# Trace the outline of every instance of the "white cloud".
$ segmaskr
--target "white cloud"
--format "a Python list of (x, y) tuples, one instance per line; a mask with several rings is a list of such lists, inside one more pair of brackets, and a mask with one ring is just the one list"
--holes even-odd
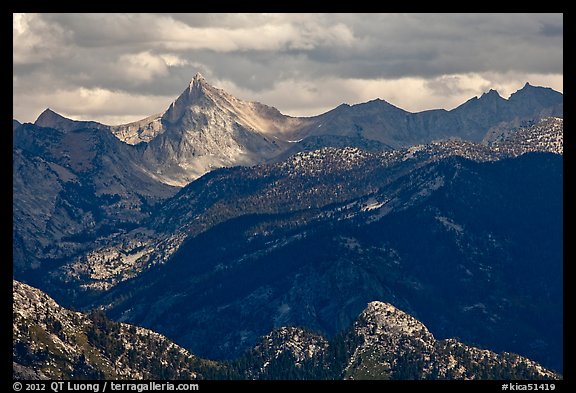
[(35, 14), (31, 14), (13, 13), (13, 64), (23, 64), (40, 63), (48, 60), (56, 56), (66, 55), (65, 46), (66, 31), (60, 26), (46, 23)]
[(167, 53), (165, 54), (160, 54), (159, 56), (165, 63), (168, 67), (179, 67), (188, 65), (192, 64), (191, 62), (174, 54)]
[(199, 28), (191, 27), (183, 23), (165, 20), (166, 25), (160, 31), (161, 39), (154, 44), (162, 48), (180, 51), (194, 49), (204, 49), (219, 52), (245, 51), (304, 50), (310, 50), (325, 45), (332, 46), (336, 45), (349, 46), (355, 41), (352, 31), (346, 26), (342, 24), (336, 24), (332, 26), (320, 26), (313, 24), (284, 23), (274, 24), (264, 24), (259, 26), (235, 28), (207, 27)]
[(164, 57), (151, 54), (148, 50), (140, 53), (121, 55), (117, 65), (119, 70), (133, 83), (137, 83), (141, 81), (149, 81), (158, 76), (163, 76), (168, 74), (168, 65)]
[[(49, 93), (38, 94), (21, 97), (15, 97), (14, 104), (14, 117), (20, 121), (33, 122), (40, 113), (48, 107), (65, 116), (77, 120), (93, 120), (112, 125), (122, 124), (138, 120), (167, 109), (175, 97), (170, 97), (147, 95), (137, 95), (98, 88), (91, 89), (83, 88), (69, 90), (62, 90)], [(29, 112), (35, 117), (29, 117)], [(50, 103), (47, 107), (46, 102)]]

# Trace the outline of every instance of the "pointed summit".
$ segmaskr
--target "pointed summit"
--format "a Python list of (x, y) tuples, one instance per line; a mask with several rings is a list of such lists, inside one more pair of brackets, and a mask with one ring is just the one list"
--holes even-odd
[(483, 94), (483, 96), (497, 97), (501, 97), (497, 90), (493, 89), (490, 89), (489, 91)]
[(553, 92), (557, 94), (557, 95), (561, 95), (561, 93), (557, 92), (550, 88), (546, 87), (537, 86), (533, 85), (528, 82), (526, 82), (523, 87), (514, 93), (513, 92), (512, 96), (520, 94), (520, 95), (528, 93), (543, 94), (550, 94), (550, 92)]
[(528, 82), (526, 82), (522, 88), (518, 90), (514, 93), (512, 93), (511, 97), (514, 96), (518, 97), (520, 94), (520, 96), (530, 94), (538, 94), (542, 93), (547, 94), (544, 92), (549, 91), (553, 91), (552, 89), (533, 85)]
[(46, 108), (39, 116), (35, 122), (34, 124), (40, 126), (44, 126), (45, 123), (48, 123), (54, 120), (59, 120), (66, 119), (65, 117), (55, 112), (49, 108)]
[(355, 326), (357, 332), (365, 333), (369, 330), (370, 334), (365, 335), (373, 335), (375, 331), (380, 335), (394, 336), (396, 338), (399, 336), (408, 336), (417, 335), (423, 337), (428, 341), (434, 340), (433, 336), (423, 324), (410, 315), (398, 309), (391, 304), (378, 301), (374, 301), (369, 303), (365, 309), (357, 319)]
[(193, 82), (200, 81), (204, 81), (205, 83), (205, 78), (203, 76), (200, 72), (197, 72), (194, 77), (193, 80)]
[(482, 95), (477, 102), (482, 106), (484, 111), (488, 111), (494, 113), (500, 113), (506, 105), (506, 99), (500, 96), (500, 94), (495, 89), (491, 89), (487, 92), (482, 94)]
[(108, 127), (98, 122), (90, 121), (76, 121), (65, 117), (55, 112), (49, 108), (48, 108), (42, 112), (37, 119), (34, 124), (40, 127), (57, 129), (65, 132), (85, 128), (95, 128), (100, 129)]
[(49, 108), (47, 108), (42, 112), (36, 120), (34, 124), (37, 126), (41, 127), (59, 129), (63, 131), (67, 131), (74, 122), (74, 121), (63, 116), (55, 112)]
[(173, 124), (179, 121), (192, 106), (210, 106), (210, 104), (213, 100), (209, 97), (218, 91), (209, 84), (198, 71), (189, 83), (188, 87), (169, 107), (162, 117), (163, 120)]
[(534, 86), (527, 82), (520, 90), (512, 93), (508, 101), (514, 106), (518, 112), (524, 115), (535, 113), (541, 116), (563, 116), (563, 94), (547, 87)]
[(195, 89), (201, 89), (201, 88), (210, 86), (200, 72), (197, 72), (191, 81), (189, 85), (189, 91), (191, 91)]
[(473, 97), (453, 110), (457, 112), (463, 112), (465, 117), (468, 118), (471, 116), (475, 117), (477, 121), (484, 121), (488, 118), (493, 118), (494, 115), (500, 113), (504, 108), (506, 104), (506, 100), (494, 89), (490, 89), (489, 91), (485, 92), (479, 97)]

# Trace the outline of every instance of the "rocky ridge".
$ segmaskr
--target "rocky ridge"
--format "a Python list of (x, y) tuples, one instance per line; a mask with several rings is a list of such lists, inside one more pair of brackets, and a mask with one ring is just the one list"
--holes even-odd
[[(117, 323), (108, 320), (100, 310), (86, 314), (65, 309), (44, 293), (19, 281), (13, 280), (13, 363), (14, 377), (20, 379), (198, 379), (202, 379), (222, 369), (217, 363), (201, 360), (158, 333), (132, 325)], [(201, 374), (207, 370), (208, 374)]]
[(416, 113), (408, 112), (380, 99), (352, 106), (345, 104), (318, 116), (301, 118), (284, 115), (275, 108), (260, 103), (241, 100), (211, 85), (198, 72), (188, 86), (166, 111), (129, 124), (109, 126), (94, 122), (69, 120), (48, 109), (36, 120), (36, 125), (67, 131), (80, 128), (95, 128), (108, 131), (127, 144), (134, 145), (142, 144), (140, 164), (150, 177), (169, 185), (180, 187), (216, 168), (240, 165), (253, 165), (285, 157), (296, 152), (329, 146), (338, 147), (345, 145), (369, 149), (401, 148), (452, 138), (479, 142), (489, 133), (512, 128), (526, 122), (552, 116), (562, 117), (563, 111), (563, 95), (550, 89), (526, 85), (506, 100), (494, 90), (473, 98), (451, 111), (433, 110)]
[(13, 281), (13, 376), (17, 379), (206, 379), (428, 379), (432, 378), (451, 379), (561, 379), (560, 375), (545, 369), (529, 359), (507, 353), (500, 354), (467, 346), (453, 339), (437, 341), (420, 322), (387, 303), (371, 302), (361, 314), (351, 329), (337, 339), (331, 341), (301, 328), (287, 327), (276, 329), (238, 360), (224, 364), (198, 358), (161, 335), (136, 326), (112, 322), (99, 310), (86, 314), (63, 309), (43, 292), (17, 281)]
[[(559, 378), (557, 374), (543, 368), (538, 364), (528, 359), (506, 352), (498, 354), (491, 351), (468, 346), (454, 339), (437, 340), (420, 321), (389, 304), (380, 302), (371, 302), (355, 323), (351, 333), (361, 339), (362, 343), (354, 351), (344, 371), (345, 377), (349, 379), (485, 379), (505, 379), (505, 375), (515, 375), (520, 378), (535, 379)], [(526, 373), (521, 377), (517, 373)]]

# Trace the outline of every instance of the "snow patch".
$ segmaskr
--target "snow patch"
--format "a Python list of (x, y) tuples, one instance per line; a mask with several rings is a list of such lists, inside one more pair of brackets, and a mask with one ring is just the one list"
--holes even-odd
[(457, 233), (461, 234), (463, 231), (463, 227), (460, 225), (451, 220), (447, 217), (441, 216), (436, 216), (435, 219), (442, 223), (447, 229), (456, 231)]
[(382, 202), (380, 202), (373, 198), (370, 198), (366, 203), (366, 205), (362, 207), (361, 211), (363, 212), (375, 210), (380, 208), (388, 202), (388, 200), (386, 200)]

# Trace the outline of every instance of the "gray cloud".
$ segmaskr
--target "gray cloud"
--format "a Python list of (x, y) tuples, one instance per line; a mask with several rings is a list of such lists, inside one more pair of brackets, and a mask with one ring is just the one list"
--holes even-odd
[[(521, 87), (529, 76), (533, 84), (555, 82), (553, 88), (562, 89), (563, 59), (563, 14), (26, 14), (14, 15), (13, 54), (14, 116), (23, 121), (33, 121), (40, 111), (49, 106), (71, 116), (106, 118), (106, 110), (110, 108), (108, 119), (137, 119), (157, 103), (157, 111), (163, 110), (167, 97), (176, 97), (195, 73), (200, 70), (211, 82), (217, 81), (242, 97), (264, 101), (292, 114), (311, 114), (311, 110), (329, 109), (333, 103), (376, 98), (364, 95), (373, 94), (390, 101), (392, 96), (412, 110), (453, 105), (446, 95), (480, 94), (485, 86), (506, 89)], [(403, 79), (410, 86), (421, 86), (420, 92), (393, 91)], [(82, 92), (77, 109), (54, 107), (59, 103), (70, 106), (70, 97)], [(303, 90), (289, 97), (277, 89), (290, 87)], [(112, 103), (116, 99), (132, 99), (134, 105)], [(107, 96), (110, 102), (101, 101), (91, 110), (90, 102)], [(120, 106), (125, 112), (124, 118), (117, 112)], [(410, 100), (409, 94), (420, 97)], [(378, 91), (369, 86), (381, 86)]]
[(562, 23), (552, 23), (542, 22), (541, 26), (540, 27), (540, 31), (543, 35), (553, 37), (563, 36), (563, 27)]

